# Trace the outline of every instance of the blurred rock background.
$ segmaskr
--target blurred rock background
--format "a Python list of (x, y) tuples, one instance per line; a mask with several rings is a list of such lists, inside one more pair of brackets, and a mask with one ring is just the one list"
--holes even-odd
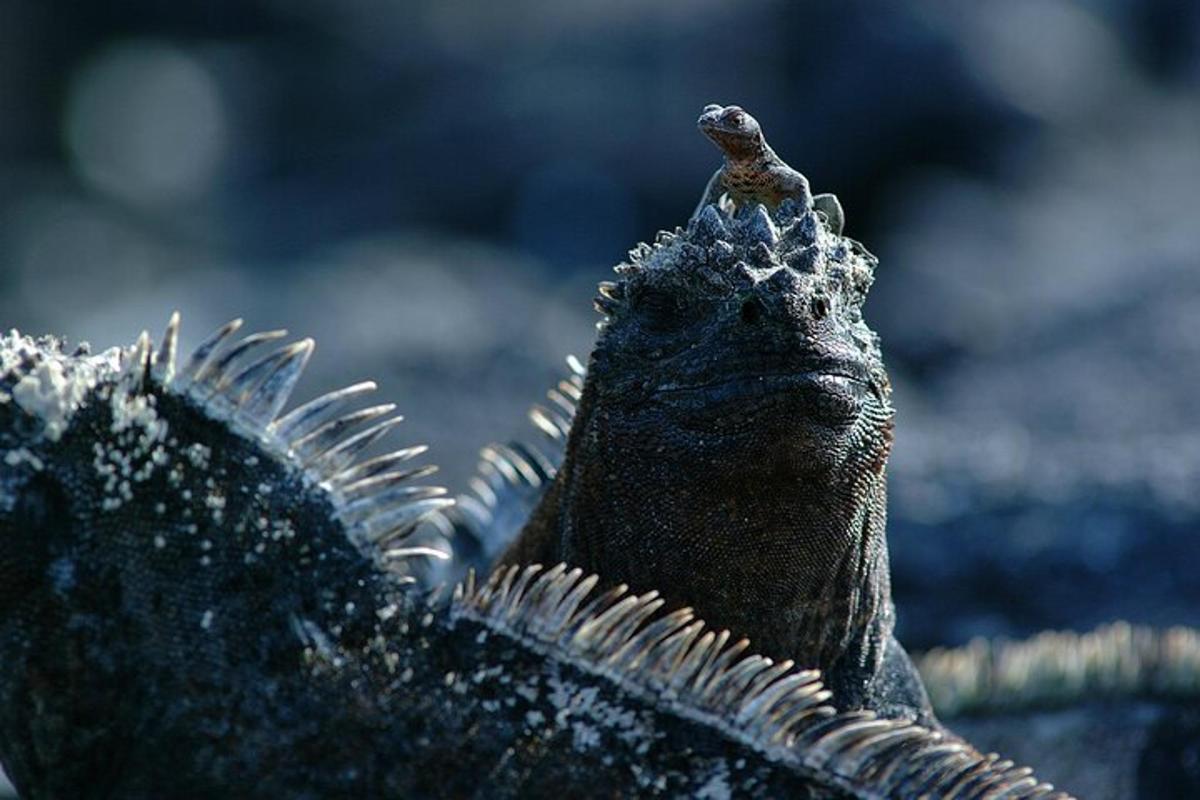
[(370, 376), (407, 412), (406, 440), (430, 442), (449, 486), (463, 487), (481, 443), (527, 432), (523, 413), (559, 373), (565, 353), (587, 354), (593, 333), (592, 288), (636, 241), (685, 221), (719, 157), (693, 126), (705, 102), (739, 102), (759, 117), (775, 149), (846, 206), (849, 232), (883, 259), (867, 312), (881, 336), (897, 390), (898, 436), (892, 467), (891, 543), (903, 641), (916, 649), (982, 635), (1024, 635), (1047, 626), (1085, 628), (1114, 617), (1159, 624), (1200, 621), (1200, 91), (1200, 6), (1191, 0), (988, 0), (981, 2), (716, 2), (296, 0), (73, 3), (56, 0), (0, 0), (0, 324), (109, 345), (131, 342), (143, 326), (157, 333), (174, 307), (183, 311), (185, 345), (234, 315), (319, 340), (300, 398)]

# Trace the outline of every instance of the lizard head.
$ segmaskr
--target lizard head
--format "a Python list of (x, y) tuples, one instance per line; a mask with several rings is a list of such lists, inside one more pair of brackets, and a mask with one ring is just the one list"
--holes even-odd
[(658, 447), (701, 463), (719, 463), (739, 474), (754, 466), (782, 462), (804, 471), (831, 468), (849, 458), (867, 458), (881, 470), (891, 441), (890, 391), (876, 336), (864, 323), (860, 309), (873, 276), (875, 258), (856, 242), (833, 233), (821, 215), (787, 201), (773, 214), (761, 206), (739, 210), (732, 218), (712, 204), (703, 210), (686, 230), (659, 234), (655, 245), (640, 245), (618, 269), (619, 281), (602, 283), (596, 305), (606, 316), (588, 371), (588, 392), (605, 414), (606, 430), (627, 447)]
[(718, 146), (731, 160), (757, 156), (764, 148), (764, 140), (760, 125), (755, 118), (738, 106), (721, 106), (717, 104), (711, 104), (705, 107), (697, 122), (700, 131)]

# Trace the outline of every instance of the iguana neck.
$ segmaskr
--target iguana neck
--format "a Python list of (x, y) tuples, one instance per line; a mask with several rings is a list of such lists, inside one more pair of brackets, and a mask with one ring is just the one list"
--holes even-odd
[(611, 417), (595, 406), (595, 392), (586, 387), (562, 469), (531, 521), (528, 539), (546, 542), (543, 552), (510, 553), (506, 560), (559, 559), (602, 575), (610, 584), (627, 583), (636, 591), (660, 590), (671, 606), (692, 606), (709, 624), (749, 637), (756, 652), (822, 669), (840, 701), (858, 707), (879, 668), (894, 624), (885, 536), (886, 483), (882, 458), (851, 457), (832, 471), (808, 471), (786, 452), (764, 444), (761, 458), (728, 464), (722, 458), (654, 442), (636, 441), (611, 428)]

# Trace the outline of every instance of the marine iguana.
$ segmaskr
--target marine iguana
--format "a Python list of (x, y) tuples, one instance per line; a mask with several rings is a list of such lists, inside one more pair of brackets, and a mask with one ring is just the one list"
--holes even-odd
[(665, 613), (655, 592), (594, 591), (598, 578), (564, 566), (502, 569), (480, 588), (468, 580), (447, 604), (429, 605), (412, 585), (411, 564), (438, 551), (412, 545), (411, 530), (422, 516), (447, 504), (441, 490), (412, 483), (429, 470), (407, 466), (420, 447), (362, 460), (361, 451), (395, 424), (389, 404), (348, 411), (374, 387), (368, 382), (323, 396), (279, 416), (313, 346), (307, 339), (257, 358), (254, 349), (282, 332), (236, 337), (238, 321), (222, 328), (177, 368), (175, 316), (156, 352), (145, 333), (133, 348), (95, 355), (13, 333), (0, 340), (0, 762), (25, 797), (372, 797), (569, 796), (1066, 797), (1009, 763), (916, 723), (833, 709), (816, 673), (747, 654), (745, 641), (707, 628), (683, 608)]
[(839, 236), (820, 215), (789, 198), (773, 213), (761, 204), (742, 204), (733, 215), (707, 204), (685, 231), (661, 235), (654, 246), (639, 246), (618, 269), (619, 281), (601, 285), (596, 307), (606, 316), (588, 367), (561, 468), (502, 564), (569, 562), (640, 591), (659, 589), (672, 605), (693, 605), (704, 618), (747, 635), (766, 655), (821, 669), (840, 706), (935, 723), (918, 676), (894, 636), (886, 541), (886, 463), (891, 444), (893, 412), (877, 336), (863, 322), (861, 311), (876, 261), (861, 245)]
[(784, 199), (792, 199), (803, 208), (814, 207), (824, 215), (832, 231), (841, 235), (844, 223), (844, 213), (836, 196), (828, 193), (812, 196), (807, 178), (784, 162), (767, 143), (758, 121), (741, 107), (709, 104), (703, 110), (697, 124), (701, 132), (723, 151), (725, 162), (710, 179), (693, 216), (697, 216), (707, 205), (719, 203), (724, 194), (736, 205), (761, 203), (774, 211)]

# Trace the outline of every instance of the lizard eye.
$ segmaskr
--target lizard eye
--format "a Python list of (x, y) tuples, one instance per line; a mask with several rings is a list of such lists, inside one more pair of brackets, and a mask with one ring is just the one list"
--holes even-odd
[(745, 116), (743, 112), (734, 112), (726, 117), (726, 121), (730, 124), (736, 127), (741, 127)]

